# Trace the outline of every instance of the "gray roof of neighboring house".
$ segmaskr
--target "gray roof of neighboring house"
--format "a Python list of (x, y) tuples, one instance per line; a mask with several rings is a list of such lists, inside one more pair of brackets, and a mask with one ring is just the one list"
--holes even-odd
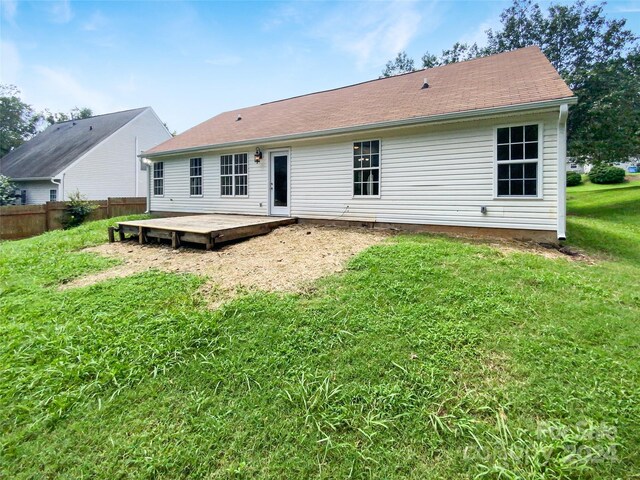
[(39, 178), (50, 178), (54, 177), (76, 160), (150, 107), (145, 107), (53, 124), (30, 140), (10, 152), (0, 159), (0, 174), (16, 179)]

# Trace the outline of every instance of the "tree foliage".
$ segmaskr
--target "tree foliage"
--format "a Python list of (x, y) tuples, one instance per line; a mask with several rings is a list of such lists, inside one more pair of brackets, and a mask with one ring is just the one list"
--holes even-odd
[(607, 19), (603, 11), (604, 4), (588, 4), (583, 0), (568, 4), (550, 4), (546, 11), (531, 0), (516, 0), (500, 14), (501, 28), (487, 31), (486, 47), (457, 43), (437, 56), (427, 52), (422, 58), (423, 69), (534, 45), (540, 48), (577, 96), (580, 102), (571, 108), (568, 123), (569, 154), (581, 162), (610, 163), (640, 154), (640, 78), (637, 38), (626, 26), (626, 19)]
[(82, 108), (75, 107), (67, 113), (64, 112), (52, 113), (46, 109), (43, 113), (45, 119), (49, 125), (62, 122), (87, 118), (93, 116), (93, 112), (92, 109), (86, 107)]
[(0, 157), (4, 156), (10, 151), (28, 140), (37, 133), (39, 124), (42, 118), (41, 114), (37, 113), (32, 106), (25, 103), (20, 99), (20, 92), (16, 86), (12, 85), (0, 85)]
[(405, 73), (411, 72), (415, 70), (414, 65), (414, 60), (408, 57), (405, 51), (400, 51), (397, 55), (395, 59), (387, 62), (384, 70), (382, 73), (382, 77), (388, 77), (400, 74)]
[(0, 174), (0, 206), (9, 205), (13, 203), (15, 199), (15, 193), (17, 186), (6, 176)]
[(0, 158), (30, 139), (45, 126), (64, 121), (80, 119), (91, 117), (93, 113), (91, 109), (86, 107), (80, 108), (76, 107), (67, 113), (63, 112), (53, 113), (46, 109), (41, 112), (36, 111), (32, 106), (22, 101), (20, 89), (13, 85), (0, 85)]

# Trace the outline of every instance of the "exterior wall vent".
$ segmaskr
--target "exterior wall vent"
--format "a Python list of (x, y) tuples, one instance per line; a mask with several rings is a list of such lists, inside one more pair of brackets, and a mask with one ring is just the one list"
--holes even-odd
[(429, 87), (429, 86), (427, 78), (425, 77), (423, 80), (423, 84), (422, 89), (430, 88)]

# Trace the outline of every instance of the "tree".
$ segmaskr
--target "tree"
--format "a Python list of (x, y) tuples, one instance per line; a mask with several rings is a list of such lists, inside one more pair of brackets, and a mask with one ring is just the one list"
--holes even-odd
[(41, 114), (37, 113), (31, 106), (23, 102), (20, 97), (20, 92), (16, 86), (12, 85), (0, 85), (0, 158), (12, 150), (28, 140), (37, 133), (39, 124), (42, 118)]
[(571, 109), (573, 128), (571, 132), (571, 154), (580, 161), (598, 164), (612, 163), (626, 159), (632, 156), (640, 156), (640, 50), (636, 49), (625, 58), (616, 59), (597, 64), (586, 78), (578, 91), (581, 101)]
[(546, 15), (530, 0), (514, 0), (513, 4), (501, 14), (502, 29), (495, 32), (487, 30), (488, 44), (482, 54), (492, 54), (532, 45), (538, 45), (578, 98), (580, 103), (571, 109), (568, 121), (568, 142), (569, 154), (581, 162), (606, 163), (623, 160), (631, 156), (639, 154), (637, 133), (640, 129), (640, 119), (637, 109), (639, 98), (636, 36), (625, 28), (626, 20), (608, 20), (603, 13), (603, 5), (586, 5), (584, 0), (568, 5), (550, 4)]
[(93, 112), (91, 108), (85, 107), (81, 108), (75, 107), (68, 113), (63, 112), (53, 113), (47, 110), (43, 111), (43, 115), (48, 124), (50, 125), (71, 120), (75, 120), (87, 118), (93, 116)]
[(637, 37), (625, 27), (627, 20), (607, 19), (603, 12), (603, 4), (589, 5), (583, 0), (567, 5), (551, 4), (545, 13), (533, 0), (515, 0), (500, 15), (501, 27), (495, 31), (487, 30), (487, 47), (456, 43), (438, 57), (427, 52), (422, 58), (423, 67), (427, 68), (534, 45), (538, 45), (579, 99), (579, 104), (571, 108), (568, 121), (568, 144), (569, 154), (579, 160), (598, 163), (618, 161), (639, 154), (638, 135), (640, 124), (638, 105), (640, 94), (638, 68)]
[(17, 188), (15, 184), (6, 176), (0, 174), (0, 206), (9, 205), (13, 203), (15, 199), (15, 192)]
[(386, 63), (385, 68), (382, 73), (382, 77), (388, 77), (400, 74), (407, 73), (411, 72), (415, 70), (414, 65), (414, 60), (408, 57), (405, 51), (400, 51), (397, 55), (395, 59)]

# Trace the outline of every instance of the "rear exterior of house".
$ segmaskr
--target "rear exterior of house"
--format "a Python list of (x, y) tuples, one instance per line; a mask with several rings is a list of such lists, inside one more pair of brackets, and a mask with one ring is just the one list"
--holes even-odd
[(54, 124), (36, 137), (0, 159), (0, 172), (13, 179), (21, 193), (20, 204), (41, 204), (50, 201), (62, 201), (67, 199), (68, 195), (77, 191), (90, 200), (102, 200), (112, 197), (147, 197), (148, 177), (148, 166), (137, 157), (140, 152), (172, 137), (151, 107), (136, 109)]
[[(454, 70), (447, 66), (222, 114), (143, 154), (154, 163), (149, 203), (153, 212), (226, 213), (293, 216), (304, 219), (445, 227), (475, 227), (500, 229), (521, 237), (540, 238), (564, 238), (564, 182), (567, 106), (576, 99), (537, 48), (529, 48), (459, 64)], [(508, 96), (512, 85), (495, 90), (492, 74), (520, 67), (523, 78), (531, 74), (526, 69), (544, 66), (545, 81), (532, 85), (534, 92)], [(385, 104), (387, 118), (348, 118), (353, 101)], [(466, 72), (469, 77), (465, 82), (454, 81)], [(483, 77), (481, 84), (473, 76), (474, 70)], [(496, 94), (498, 104), (494, 105), (491, 92)]]

